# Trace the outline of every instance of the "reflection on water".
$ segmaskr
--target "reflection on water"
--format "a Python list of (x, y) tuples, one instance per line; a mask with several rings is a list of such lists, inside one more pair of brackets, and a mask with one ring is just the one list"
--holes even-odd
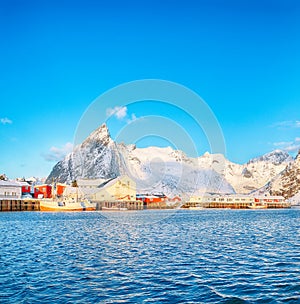
[(112, 214), (98, 212), (76, 213), (42, 213), (36, 212), (0, 213), (0, 239), (1, 243), (0, 260), (0, 303), (113, 303), (117, 302), (138, 303), (144, 302), (237, 303), (281, 302), (300, 303), (300, 210), (290, 210), (244, 210), (158, 211), (116, 212)]

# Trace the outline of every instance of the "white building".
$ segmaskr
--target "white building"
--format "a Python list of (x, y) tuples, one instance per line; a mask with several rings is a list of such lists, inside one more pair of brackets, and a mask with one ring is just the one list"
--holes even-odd
[(241, 194), (240, 196), (239, 194), (225, 195), (214, 194), (214, 195), (205, 194), (203, 195), (195, 196), (191, 196), (189, 200), (189, 202), (200, 203), (221, 202), (219, 203), (249, 203), (254, 202), (254, 198), (253, 196), (245, 195)]
[(19, 183), (10, 181), (6, 181), (0, 180), (0, 199), (20, 199), (22, 195), (22, 187)]

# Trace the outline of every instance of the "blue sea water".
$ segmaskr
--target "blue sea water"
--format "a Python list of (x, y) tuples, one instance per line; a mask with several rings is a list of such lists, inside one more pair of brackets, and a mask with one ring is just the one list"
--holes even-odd
[(0, 213), (0, 303), (300, 303), (300, 210), (213, 210), (147, 211), (104, 213), (100, 212), (63, 213), (20, 212)]

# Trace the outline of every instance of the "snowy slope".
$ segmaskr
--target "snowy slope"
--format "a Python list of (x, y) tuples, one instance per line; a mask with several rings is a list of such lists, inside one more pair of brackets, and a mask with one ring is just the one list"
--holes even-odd
[(126, 150), (123, 145), (121, 153), (123, 160), (124, 171), (136, 181), (139, 192), (147, 193), (162, 192), (169, 195), (182, 194), (191, 194), (199, 191), (204, 192), (210, 192), (233, 193), (234, 191), (228, 182), (219, 174), (210, 168), (201, 168), (198, 166), (197, 159), (188, 158), (182, 151), (175, 151), (171, 148), (150, 147), (141, 149), (137, 148)]

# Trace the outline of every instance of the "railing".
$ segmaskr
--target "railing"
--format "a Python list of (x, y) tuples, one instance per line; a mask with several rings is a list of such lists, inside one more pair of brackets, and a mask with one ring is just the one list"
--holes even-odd
[(17, 199), (21, 198), (21, 195), (1, 195), (0, 193), (0, 199), (11, 199), (12, 198)]

